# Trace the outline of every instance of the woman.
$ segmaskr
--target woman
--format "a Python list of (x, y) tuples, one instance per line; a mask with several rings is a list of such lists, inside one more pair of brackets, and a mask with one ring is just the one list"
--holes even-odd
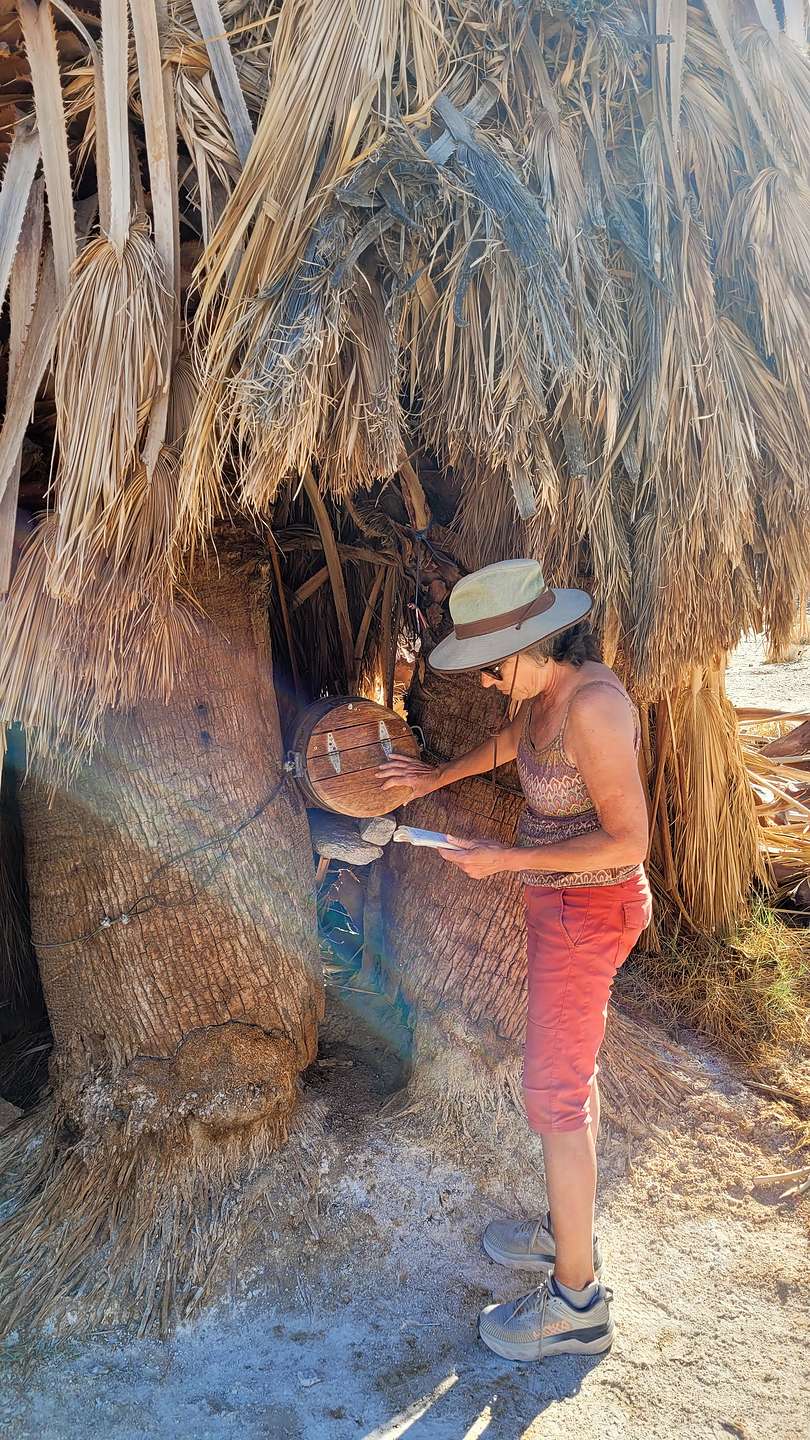
[(524, 1099), (529, 1126), (542, 1137), (549, 1211), (545, 1219), (490, 1223), (482, 1239), (488, 1255), (506, 1266), (545, 1273), (544, 1283), (518, 1301), (486, 1307), (479, 1319), (480, 1336), (490, 1348), (509, 1359), (538, 1359), (557, 1352), (597, 1353), (611, 1347), (610, 1293), (600, 1283), (601, 1256), (593, 1232), (599, 1098), (596, 1057), (603, 1035), (613, 978), (651, 917), (650, 893), (644, 870), (648, 841), (647, 810), (637, 764), (639, 715), (615, 674), (599, 660), (598, 648), (585, 622), (592, 601), (582, 590), (549, 590), (535, 560), (513, 560), (490, 566), (458, 581), (449, 599), (454, 630), (429, 656), (430, 667), (442, 673), (479, 670), (482, 684), (520, 704), (514, 719), (494, 738), (438, 769), (397, 756), (382, 771), (387, 786), (408, 784), (414, 799), (514, 759), (527, 802), (514, 848), (479, 840), (455, 842), (462, 848), (439, 853), (475, 880), (506, 872), (520, 873), (525, 884), (528, 931), (528, 1014), (524, 1064)]

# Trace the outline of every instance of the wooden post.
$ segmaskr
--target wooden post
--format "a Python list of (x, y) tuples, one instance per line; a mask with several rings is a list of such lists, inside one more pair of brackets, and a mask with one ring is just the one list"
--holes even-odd
[(302, 702), (303, 695), (295, 652), (292, 632), (286, 599), (275, 542), (271, 536), (270, 550), (271, 560), (285, 634), (296, 698), (298, 704)]
[(354, 667), (354, 643), (344, 578), (338, 549), (327, 508), (309, 465), (303, 472), (302, 480), (318, 526), (333, 593), (343, 652), (347, 682), (351, 678)]

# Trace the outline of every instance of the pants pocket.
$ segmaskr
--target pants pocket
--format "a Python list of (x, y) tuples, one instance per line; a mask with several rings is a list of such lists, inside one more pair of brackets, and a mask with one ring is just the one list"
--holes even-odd
[(650, 923), (652, 912), (652, 899), (648, 896), (627, 900), (622, 904), (624, 928), (628, 936), (633, 935), (636, 939)]
[(580, 888), (563, 889), (560, 895), (560, 925), (570, 945), (575, 948), (582, 942), (591, 911), (591, 892), (589, 887), (584, 886)]

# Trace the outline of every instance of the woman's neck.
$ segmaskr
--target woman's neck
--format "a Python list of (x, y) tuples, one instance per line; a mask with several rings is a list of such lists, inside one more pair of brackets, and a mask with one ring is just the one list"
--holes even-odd
[(564, 668), (550, 659), (540, 672), (543, 678), (543, 683), (531, 698), (532, 702), (539, 699), (545, 709), (551, 709), (566, 690)]

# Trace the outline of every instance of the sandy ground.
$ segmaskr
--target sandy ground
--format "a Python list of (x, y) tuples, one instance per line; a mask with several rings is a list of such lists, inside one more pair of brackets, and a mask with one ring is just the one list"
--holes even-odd
[[(600, 1219), (609, 1283), (614, 1287), (617, 1339), (608, 1356), (515, 1366), (488, 1353), (476, 1338), (476, 1312), (492, 1299), (519, 1295), (534, 1282), (491, 1264), (479, 1247), (480, 1232), (491, 1216), (543, 1207), (543, 1186), (532, 1150), (509, 1124), (502, 1138), (440, 1153), (379, 1120), (380, 1101), (398, 1080), (395, 1062), (384, 1050), (325, 1040), (331, 1066), (312, 1082), (327, 1107), (325, 1203), (316, 1236), (298, 1237), (292, 1268), (286, 1246), (279, 1266), (272, 1241), (249, 1273), (242, 1300), (223, 1304), (167, 1343), (134, 1340), (117, 1331), (82, 1339), (11, 1340), (4, 1348), (0, 1430), (10, 1440), (299, 1440), (394, 1440), (407, 1434), (410, 1440), (610, 1440), (797, 1439), (806, 1436), (810, 1402), (807, 1233), (800, 1201), (779, 1205), (777, 1188), (752, 1189), (752, 1177), (791, 1167), (791, 1135), (784, 1115), (740, 1085), (715, 1058), (686, 1059), (695, 1087), (678, 1111), (631, 1145), (619, 1132), (604, 1137)], [(350, 1139), (337, 1153), (328, 1132)]]
[[(10, 1440), (395, 1440), (677, 1440), (805, 1440), (810, 1415), (809, 1200), (779, 1203), (779, 1186), (753, 1187), (753, 1177), (792, 1168), (790, 1115), (745, 1088), (723, 1063), (695, 1041), (682, 1056), (693, 1087), (675, 1115), (652, 1117), (648, 1135), (631, 1141), (619, 1131), (603, 1134), (599, 1223), (606, 1255), (606, 1279), (615, 1291), (616, 1342), (610, 1355), (521, 1366), (500, 1361), (476, 1340), (476, 1313), (486, 1303), (522, 1293), (533, 1281), (499, 1269), (480, 1250), (480, 1233), (493, 1214), (535, 1213), (544, 1207), (542, 1173), (529, 1137), (510, 1120), (501, 1136), (483, 1135), (441, 1150), (380, 1120), (380, 1104), (401, 1082), (401, 1068), (391, 1048), (357, 1023), (324, 1032), (321, 1064), (309, 1075), (309, 1092), (326, 1105), (321, 1214), (314, 1234), (304, 1229), (285, 1241), (268, 1235), (265, 1253), (246, 1255), (233, 1297), (165, 1343), (135, 1340), (115, 1329), (84, 1338), (12, 1339), (0, 1348), (0, 1432)], [(735, 702), (793, 708), (810, 705), (810, 647), (797, 664), (765, 667), (759, 642), (751, 639), (733, 658), (728, 687)]]
[(795, 647), (795, 658), (778, 665), (765, 663), (766, 646), (762, 635), (751, 635), (746, 637), (731, 657), (726, 676), (727, 692), (736, 706), (770, 707), (787, 711), (810, 709), (810, 644)]

